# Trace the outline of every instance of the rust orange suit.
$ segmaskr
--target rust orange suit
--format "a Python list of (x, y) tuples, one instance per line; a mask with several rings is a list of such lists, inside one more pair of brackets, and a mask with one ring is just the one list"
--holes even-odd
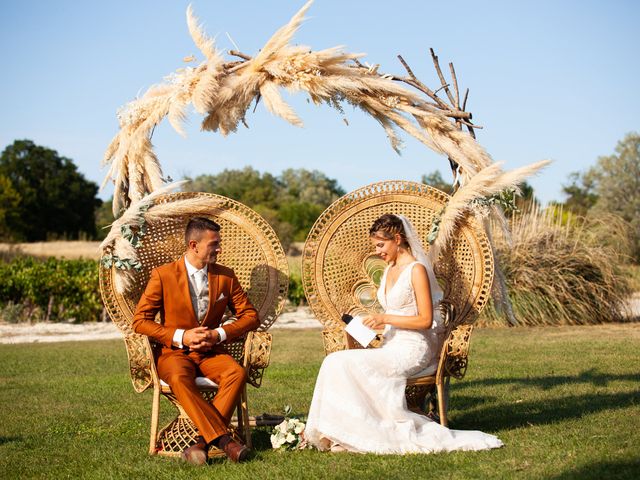
[[(234, 407), (246, 381), (246, 372), (218, 343), (210, 351), (201, 353), (171, 346), (176, 329), (188, 329), (204, 326), (214, 329), (219, 327), (227, 306), (237, 318), (235, 322), (222, 326), (227, 336), (226, 341), (231, 341), (259, 325), (257, 313), (238, 281), (232, 269), (218, 264), (208, 264), (209, 307), (201, 323), (197, 320), (190, 295), (189, 282), (184, 257), (176, 261), (154, 269), (147, 286), (138, 303), (132, 324), (134, 331), (151, 337), (162, 344), (162, 350), (157, 362), (158, 373), (161, 379), (170, 385), (177, 398), (204, 438), (208, 442), (226, 433)], [(206, 376), (220, 386), (212, 403), (204, 401), (195, 384), (196, 375)], [(153, 321), (159, 311), (161, 319), (160, 324)]]

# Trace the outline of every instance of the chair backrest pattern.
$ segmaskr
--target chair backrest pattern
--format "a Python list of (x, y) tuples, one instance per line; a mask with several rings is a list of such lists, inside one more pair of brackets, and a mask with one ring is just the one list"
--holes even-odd
[[(288, 266), (285, 254), (275, 232), (267, 222), (253, 210), (240, 203), (228, 198), (213, 194), (194, 192), (183, 192), (159, 196), (144, 216), (151, 218), (155, 206), (198, 197), (211, 203), (211, 208), (197, 214), (209, 217), (221, 225), (222, 249), (218, 259), (221, 264), (232, 267), (240, 283), (247, 292), (250, 300), (258, 311), (261, 324), (258, 330), (263, 333), (271, 326), (284, 306), (288, 288)], [(115, 288), (115, 266), (109, 269), (100, 268), (100, 283), (104, 304), (112, 319), (124, 335), (129, 359), (131, 378), (136, 391), (142, 391), (150, 386), (153, 380), (153, 367), (151, 347), (147, 337), (136, 334), (131, 330), (131, 323), (137, 303), (148, 281), (152, 269), (179, 258), (185, 251), (184, 230), (191, 215), (186, 215), (178, 209), (175, 216), (167, 216), (147, 222), (147, 230), (137, 251), (142, 268), (135, 276), (128, 291), (120, 295)], [(229, 345), (230, 354), (242, 362), (245, 353), (242, 342), (235, 342)], [(258, 384), (262, 374), (254, 372)]]
[[(315, 315), (323, 324), (326, 330), (343, 327), (341, 315), (348, 312), (371, 312), (379, 309), (375, 296), (380, 275), (371, 273), (376, 258), (368, 234), (370, 227), (377, 218), (386, 213), (402, 214), (409, 218), (427, 250), (429, 246), (426, 240), (432, 224), (447, 203), (449, 196), (441, 191), (419, 183), (404, 181), (388, 181), (370, 185), (354, 191), (337, 200), (321, 215), (312, 228), (305, 244), (302, 269), (303, 284), (308, 302)], [(473, 322), (488, 300), (493, 279), (493, 258), (491, 247), (484, 231), (472, 215), (467, 215), (459, 221), (453, 242), (442, 251), (434, 267), (437, 278), (443, 288), (445, 300), (452, 305), (456, 313), (453, 328), (457, 325)], [(325, 339), (326, 347), (339, 349), (336, 343), (328, 332)]]

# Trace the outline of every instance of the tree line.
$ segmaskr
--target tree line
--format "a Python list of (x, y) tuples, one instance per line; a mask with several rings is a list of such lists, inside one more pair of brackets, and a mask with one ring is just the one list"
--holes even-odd
[[(98, 186), (78, 171), (72, 160), (61, 156), (54, 150), (36, 144), (30, 140), (17, 140), (4, 149), (0, 157), (0, 240), (13, 242), (24, 241), (30, 242), (57, 239), (102, 239), (106, 234), (104, 228), (113, 221), (110, 201), (103, 202), (97, 197)], [(346, 192), (337, 181), (316, 170), (288, 169), (277, 175), (247, 167), (241, 169), (226, 169), (219, 173), (189, 178), (185, 190), (210, 192), (229, 197), (245, 204), (258, 212), (274, 227), (286, 249), (291, 242), (303, 242), (309, 230), (322, 211)], [(601, 212), (614, 213), (629, 223), (633, 239), (633, 257), (640, 262), (640, 133), (631, 132), (619, 141), (612, 155), (599, 157), (594, 165), (582, 172), (574, 172), (563, 187), (566, 200), (554, 204), (580, 216), (595, 215)], [(422, 176), (422, 182), (448, 192), (452, 191), (450, 186), (437, 171)], [(525, 184), (520, 205), (537, 201), (530, 186)]]

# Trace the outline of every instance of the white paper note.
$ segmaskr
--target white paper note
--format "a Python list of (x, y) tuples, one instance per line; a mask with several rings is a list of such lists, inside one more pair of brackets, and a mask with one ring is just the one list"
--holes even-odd
[(368, 346), (371, 341), (375, 338), (376, 332), (363, 324), (361, 316), (355, 316), (349, 323), (345, 328), (345, 331), (351, 335), (354, 339), (364, 347)]

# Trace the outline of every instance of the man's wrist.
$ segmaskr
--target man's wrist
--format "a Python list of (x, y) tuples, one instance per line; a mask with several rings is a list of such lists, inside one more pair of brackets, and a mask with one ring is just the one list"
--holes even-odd
[(227, 337), (226, 334), (226, 333), (222, 327), (217, 327), (219, 328), (214, 329), (218, 334), (218, 343), (221, 343), (225, 341)]
[(178, 348), (182, 348), (184, 347), (183, 343), (183, 339), (185, 331), (184, 329), (176, 329), (172, 340), (172, 345)]

